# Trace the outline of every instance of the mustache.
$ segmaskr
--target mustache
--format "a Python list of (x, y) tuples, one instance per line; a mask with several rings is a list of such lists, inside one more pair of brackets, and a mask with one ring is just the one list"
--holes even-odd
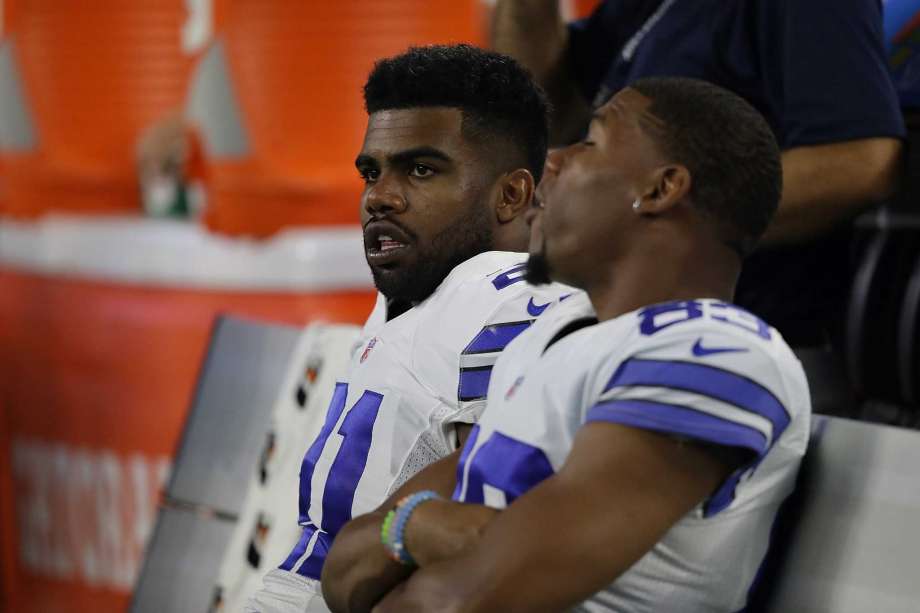
[(388, 216), (378, 216), (369, 218), (362, 226), (362, 232), (366, 232), (368, 224), (379, 222), (384, 222), (394, 226), (402, 232), (409, 238), (414, 241), (418, 238), (416, 233), (398, 221)]

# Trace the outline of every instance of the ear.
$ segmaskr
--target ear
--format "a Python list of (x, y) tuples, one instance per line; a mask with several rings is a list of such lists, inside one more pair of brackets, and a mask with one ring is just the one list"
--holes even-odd
[(655, 169), (649, 187), (641, 197), (638, 212), (644, 215), (660, 215), (673, 208), (688, 197), (691, 189), (692, 179), (688, 169), (682, 165), (670, 165)]
[(530, 208), (535, 190), (535, 182), (533, 176), (528, 170), (520, 168), (503, 175), (498, 183), (499, 193), (499, 200), (496, 206), (496, 218), (500, 224), (506, 224), (521, 216)]

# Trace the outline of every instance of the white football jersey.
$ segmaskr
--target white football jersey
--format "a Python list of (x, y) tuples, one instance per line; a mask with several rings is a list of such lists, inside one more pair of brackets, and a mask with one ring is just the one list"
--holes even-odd
[(544, 310), (572, 289), (558, 284), (535, 287), (524, 282), (525, 253), (487, 252), (474, 257), (456, 267), (427, 300), (387, 322), (385, 301), (380, 297), (353, 355), (345, 381), (338, 383), (319, 435), (307, 451), (301, 467), (300, 522), (304, 529), (301, 541), (280, 568), (317, 580), (334, 536), (349, 519), (377, 508), (396, 488), (427, 465), (451, 453), (457, 446), (456, 424), (474, 424), (482, 412), (493, 364), (500, 352)]
[(488, 407), (464, 448), (454, 499), (502, 508), (559, 469), (566, 460), (578, 430), (589, 421), (611, 422), (707, 443), (751, 450), (752, 462), (738, 469), (706, 500), (677, 522), (656, 546), (616, 580), (576, 609), (582, 611), (713, 613), (738, 611), (745, 606), (748, 592), (767, 551), (770, 531), (779, 506), (792, 490), (809, 435), (810, 399), (804, 372), (780, 334), (753, 315), (733, 305), (708, 298), (655, 305), (557, 337), (577, 327), (572, 323), (593, 314), (587, 298), (581, 293), (551, 308), (534, 326), (506, 349), (495, 367), (488, 394)]

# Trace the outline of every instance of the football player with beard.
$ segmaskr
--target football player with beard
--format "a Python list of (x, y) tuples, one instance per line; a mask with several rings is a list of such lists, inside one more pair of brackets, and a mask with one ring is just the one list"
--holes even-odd
[[(326, 556), (339, 529), (353, 517), (374, 510), (403, 483), (432, 462), (455, 453), (482, 412), (493, 363), (505, 346), (570, 289), (557, 284), (536, 288), (524, 281), (528, 228), (524, 218), (541, 175), (546, 154), (548, 109), (545, 97), (526, 71), (506, 56), (465, 45), (420, 47), (377, 63), (363, 88), (369, 123), (355, 164), (365, 184), (360, 207), (366, 254), (379, 295), (344, 380), (337, 384), (323, 427), (302, 461), (300, 492), (301, 539), (277, 569), (270, 571), (246, 610), (263, 612), (326, 611), (319, 585)], [(429, 479), (430, 487), (450, 487), (452, 475)]]

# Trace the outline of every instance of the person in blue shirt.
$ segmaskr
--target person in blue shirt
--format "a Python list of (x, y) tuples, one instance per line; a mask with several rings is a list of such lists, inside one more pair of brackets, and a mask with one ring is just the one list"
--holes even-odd
[(887, 69), (880, 0), (606, 0), (586, 20), (564, 24), (557, 0), (497, 0), (493, 21), (493, 47), (524, 62), (548, 92), (554, 105), (552, 141), (558, 145), (580, 139), (594, 109), (621, 88), (644, 76), (683, 76), (704, 79), (739, 94), (765, 116), (782, 150), (784, 189), (779, 211), (756, 253), (749, 257), (737, 289), (736, 302), (772, 322), (794, 347), (825, 346), (845, 305), (849, 283), (849, 220), (867, 206), (889, 197), (896, 187), (904, 128), (896, 94)]

